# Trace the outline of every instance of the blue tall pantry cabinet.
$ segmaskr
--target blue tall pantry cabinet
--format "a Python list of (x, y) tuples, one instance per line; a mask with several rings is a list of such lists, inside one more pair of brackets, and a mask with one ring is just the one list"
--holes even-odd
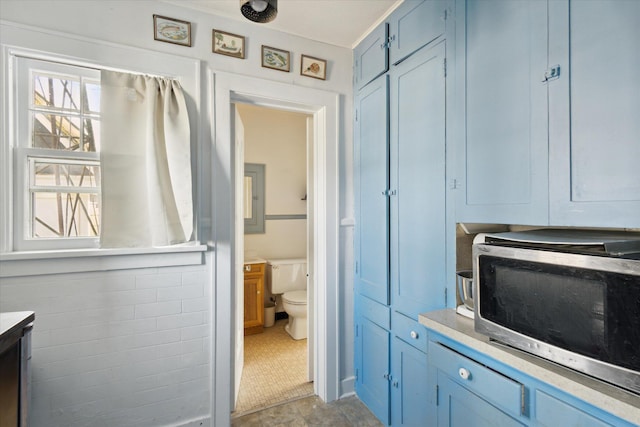
[(355, 353), (356, 391), (359, 397), (384, 424), (398, 426), (425, 425), (429, 416), (427, 400), (427, 330), (417, 322), (419, 313), (446, 306), (445, 173), (445, 68), (446, 46), (444, 36), (447, 16), (446, 1), (409, 1), (404, 2), (385, 22), (365, 38), (354, 51), (355, 119), (354, 145), (356, 214), (355, 251)]

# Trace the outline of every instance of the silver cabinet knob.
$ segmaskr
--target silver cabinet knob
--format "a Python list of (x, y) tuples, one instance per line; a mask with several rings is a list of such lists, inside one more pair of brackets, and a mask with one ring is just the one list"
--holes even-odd
[(419, 334), (415, 331), (412, 330), (410, 333), (411, 338), (413, 339), (417, 339), (419, 338)]
[(464, 368), (460, 368), (458, 372), (460, 377), (465, 380), (467, 380), (470, 378), (471, 374), (468, 370)]

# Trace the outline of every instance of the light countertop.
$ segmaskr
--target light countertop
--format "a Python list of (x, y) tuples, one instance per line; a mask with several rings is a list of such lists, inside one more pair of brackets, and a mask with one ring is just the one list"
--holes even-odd
[(0, 353), (4, 352), (22, 338), (23, 334), (23, 329), (32, 322), (35, 320), (35, 314), (31, 311), (24, 311), (20, 312), (10, 312), (0, 313)]
[(640, 425), (640, 396), (545, 360), (518, 350), (490, 341), (488, 337), (474, 331), (474, 320), (457, 314), (454, 309), (444, 309), (419, 315), (419, 322), (428, 328), (448, 337), (529, 375), (530, 376), (566, 392), (594, 406), (601, 408), (618, 417), (633, 423)]
[(244, 259), (244, 264), (256, 264), (264, 263), (268, 262), (264, 259), (256, 257), (252, 257), (254, 258), (248, 258)]

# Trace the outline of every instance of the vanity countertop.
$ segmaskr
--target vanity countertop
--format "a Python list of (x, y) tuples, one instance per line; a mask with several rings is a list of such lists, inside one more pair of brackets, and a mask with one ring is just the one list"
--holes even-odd
[(573, 395), (582, 400), (594, 406), (602, 408), (614, 415), (630, 422), (640, 425), (640, 397), (634, 394), (577, 372), (521, 351), (492, 341), (486, 336), (475, 331), (473, 320), (457, 314), (452, 308), (419, 314), (419, 322), (428, 328), (448, 337), (516, 369), (523, 372), (532, 377)]
[(244, 264), (258, 264), (264, 263), (268, 262), (264, 259), (256, 257), (252, 258), (248, 258), (244, 260)]

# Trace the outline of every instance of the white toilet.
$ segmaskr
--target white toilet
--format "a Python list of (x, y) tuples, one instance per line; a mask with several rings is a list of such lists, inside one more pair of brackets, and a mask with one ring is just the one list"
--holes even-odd
[(268, 261), (268, 277), (272, 294), (282, 294), (283, 307), (289, 318), (288, 324), (284, 328), (294, 340), (307, 339), (307, 272), (306, 259), (275, 259)]

